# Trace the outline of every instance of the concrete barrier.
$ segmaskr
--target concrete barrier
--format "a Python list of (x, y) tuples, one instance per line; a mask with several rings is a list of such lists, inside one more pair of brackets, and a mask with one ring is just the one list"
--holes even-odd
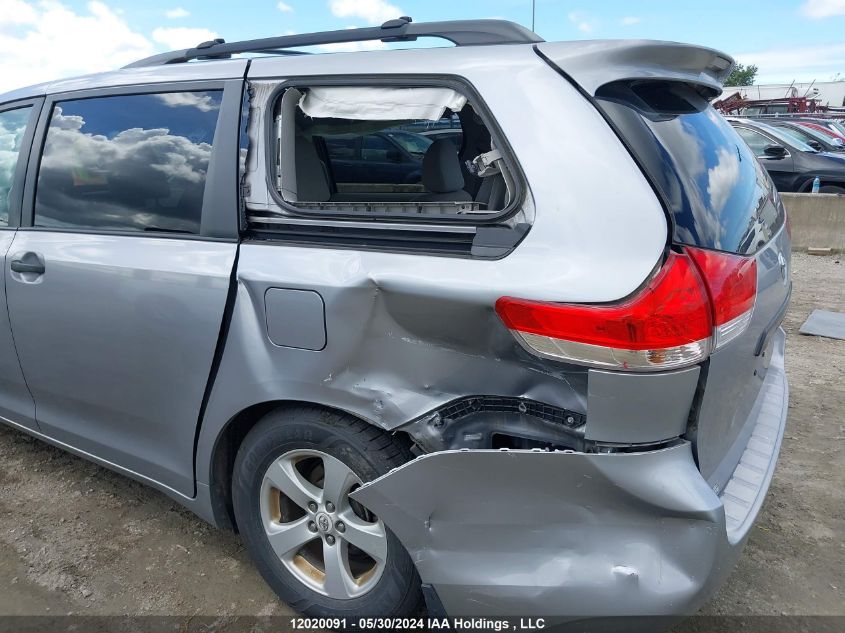
[(829, 248), (836, 252), (845, 252), (845, 195), (833, 194), (806, 194), (780, 193), (790, 219), (792, 234), (792, 249), (796, 251), (805, 251), (809, 248)]

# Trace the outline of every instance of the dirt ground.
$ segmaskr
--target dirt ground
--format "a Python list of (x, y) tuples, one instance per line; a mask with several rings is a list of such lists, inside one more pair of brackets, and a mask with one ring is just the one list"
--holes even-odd
[[(292, 612), (277, 600), (253, 568), (238, 537), (212, 528), (158, 492), (37, 441), (21, 433), (0, 426), (0, 615), (64, 615), (70, 613), (93, 615), (284, 615)], [(787, 366), (791, 384), (790, 416), (778, 468), (766, 504), (736, 570), (717, 596), (701, 612), (723, 615), (845, 615), (845, 378), (845, 341), (799, 336), (796, 330), (814, 307), (845, 312), (845, 264), (836, 257), (794, 256), (794, 300), (784, 323), (788, 334)]]

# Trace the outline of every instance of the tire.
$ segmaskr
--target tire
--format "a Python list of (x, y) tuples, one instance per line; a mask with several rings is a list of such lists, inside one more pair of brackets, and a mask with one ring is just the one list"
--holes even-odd
[(845, 188), (840, 186), (828, 185), (824, 185), (819, 188), (819, 192), (822, 193), (841, 194), (845, 194)]
[[(261, 575), (283, 601), (307, 617), (410, 616), (419, 612), (422, 604), (420, 581), (411, 559), (395, 535), (363, 507), (348, 499), (348, 491), (409, 461), (413, 455), (396, 438), (357, 419), (314, 407), (276, 409), (265, 416), (245, 437), (237, 454), (233, 476), (233, 503), (238, 529)], [(309, 503), (316, 504), (316, 510), (305, 508)]]

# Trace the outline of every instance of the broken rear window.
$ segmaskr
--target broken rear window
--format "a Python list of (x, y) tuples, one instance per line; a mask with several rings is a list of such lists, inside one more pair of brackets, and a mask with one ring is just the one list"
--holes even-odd
[(284, 201), (304, 211), (376, 216), (492, 216), (507, 208), (515, 198), (514, 182), (486, 124), (463, 94), (449, 87), (343, 86), (300, 86), (287, 88), (275, 105), (275, 189)]

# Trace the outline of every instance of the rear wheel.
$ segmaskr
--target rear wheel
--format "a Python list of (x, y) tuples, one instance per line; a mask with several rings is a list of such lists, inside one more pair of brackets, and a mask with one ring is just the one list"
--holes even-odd
[(845, 188), (839, 186), (829, 185), (820, 186), (819, 193), (845, 194)]
[(323, 410), (305, 407), (271, 412), (245, 437), (237, 456), (233, 479), (233, 504), (240, 532), (263, 577), (283, 600), (302, 613), (314, 617), (352, 617), (366, 615), (400, 616), (415, 613), (421, 605), (420, 583), (413, 564), (401, 544), (378, 517), (348, 497), (350, 493), (365, 482), (374, 479), (411, 458), (405, 446), (391, 436), (356, 419)]

